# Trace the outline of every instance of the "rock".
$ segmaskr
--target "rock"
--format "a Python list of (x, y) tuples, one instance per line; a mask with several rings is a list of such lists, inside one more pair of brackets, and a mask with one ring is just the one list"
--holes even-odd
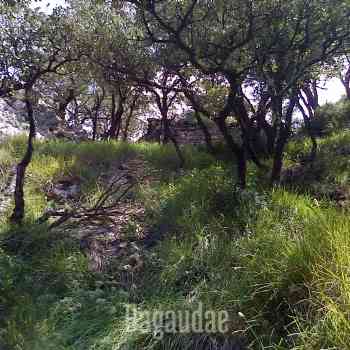
[(22, 113), (18, 111), (15, 107), (8, 104), (4, 100), (0, 100), (0, 139), (8, 136), (12, 136), (26, 132), (27, 126), (26, 124), (24, 111), (22, 109)]
[(80, 183), (81, 181), (79, 177), (67, 177), (61, 179), (51, 187), (47, 193), (47, 197), (50, 199), (58, 201), (79, 199), (78, 198), (81, 192)]
[[(42, 103), (40, 103), (34, 107), (34, 117), (36, 122), (37, 134), (37, 138), (63, 138), (75, 141), (79, 141), (88, 140), (88, 133), (81, 128), (66, 126), (49, 107)], [(29, 132), (28, 131), (28, 124), (26, 120), (27, 111), (24, 103), (18, 100), (8, 99), (6, 101), (2, 99), (0, 102), (0, 139), (8, 136), (12, 136)]]
[(90, 138), (89, 137), (87, 132), (79, 128), (68, 127), (60, 123), (57, 127), (53, 128), (53, 127), (49, 129), (50, 134), (49, 135), (50, 138), (64, 139), (72, 141), (86, 141)]
[[(26, 115), (27, 113), (23, 102), (9, 99), (6, 101), (2, 99), (0, 102), (0, 138), (26, 133), (28, 129), (28, 124), (26, 120)], [(54, 112), (50, 111), (46, 105), (40, 104), (34, 108), (34, 117), (36, 122), (38, 138), (48, 137), (50, 128), (55, 128), (59, 125), (59, 121)]]
[(350, 188), (343, 186), (339, 186), (331, 193), (330, 194), (330, 198), (336, 202), (339, 207), (346, 208), (350, 206)]

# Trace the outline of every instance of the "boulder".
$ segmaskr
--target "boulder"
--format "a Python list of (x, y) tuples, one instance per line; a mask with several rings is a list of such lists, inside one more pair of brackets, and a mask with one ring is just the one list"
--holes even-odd
[(60, 202), (70, 200), (76, 200), (79, 198), (81, 191), (81, 185), (80, 187), (81, 179), (75, 176), (70, 177), (66, 177), (62, 178), (50, 187), (46, 194), (48, 199), (54, 200)]

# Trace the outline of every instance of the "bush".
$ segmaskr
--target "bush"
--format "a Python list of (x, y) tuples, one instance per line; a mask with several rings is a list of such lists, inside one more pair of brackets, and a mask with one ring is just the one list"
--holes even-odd
[(338, 102), (334, 104), (326, 104), (318, 109), (316, 112), (315, 118), (311, 124), (313, 130), (316, 135), (321, 136), (326, 136), (332, 133), (342, 131), (350, 128), (350, 100), (344, 98)]

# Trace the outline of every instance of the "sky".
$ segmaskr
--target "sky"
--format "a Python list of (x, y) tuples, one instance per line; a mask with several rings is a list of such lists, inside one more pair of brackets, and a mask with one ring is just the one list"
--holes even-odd
[[(338, 101), (345, 93), (344, 87), (339, 79), (334, 78), (326, 82), (324, 89), (319, 89), (319, 96), (320, 104), (322, 105), (326, 103), (330, 103)], [(43, 0), (35, 1), (33, 0), (31, 6), (33, 8), (40, 7), (44, 12), (48, 13), (52, 12), (52, 9), (57, 6), (65, 6), (65, 0)]]
[(327, 82), (324, 89), (320, 89), (319, 92), (319, 96), (320, 104), (322, 105), (328, 102), (329, 103), (335, 102), (339, 100), (344, 94), (345, 96), (345, 89), (339, 78), (334, 78), (332, 79), (327, 81)]
[(31, 3), (31, 7), (33, 8), (40, 7), (44, 12), (48, 13), (52, 12), (52, 9), (57, 6), (64, 6), (65, 4), (65, 0), (40, 0), (36, 1), (32, 0)]

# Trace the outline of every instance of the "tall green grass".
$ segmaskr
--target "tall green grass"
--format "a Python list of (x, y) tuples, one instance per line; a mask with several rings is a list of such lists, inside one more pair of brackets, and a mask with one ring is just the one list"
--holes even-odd
[[(228, 162), (218, 161), (203, 151), (188, 147), (184, 149), (186, 167), (179, 172), (177, 155), (171, 145), (163, 147), (156, 144), (90, 143), (52, 142), (36, 142), (36, 152), (28, 172), (26, 195), (28, 206), (26, 226), (16, 228), (4, 223), (0, 229), (0, 349), (59, 349), (66, 350), (107, 349), (218, 349), (225, 343), (235, 344), (240, 343), (251, 349), (348, 349), (350, 342), (350, 237), (350, 220), (347, 214), (335, 208), (327, 201), (321, 202), (304, 193), (297, 194), (288, 189), (264, 190), (251, 181), (249, 189), (242, 192), (235, 187), (234, 170)], [(48, 232), (46, 226), (32, 223), (48, 203), (41, 188), (63, 176), (76, 174), (82, 178), (86, 196), (93, 196), (98, 187), (101, 173), (113, 172), (120, 163), (135, 157), (144, 160), (145, 172), (156, 173), (154, 180), (138, 188), (136, 196), (146, 207), (146, 221), (159, 243), (143, 252), (144, 270), (130, 277), (132, 284), (120, 285), (121, 273), (117, 260), (108, 275), (90, 273), (85, 256), (80, 252), (78, 240), (64, 232)], [(205, 310), (227, 310), (230, 315), (230, 331), (226, 334), (177, 334), (158, 339), (150, 332), (143, 334), (144, 312), (155, 310), (195, 310), (200, 301)], [(339, 154), (341, 164), (332, 163), (338, 151), (348, 140), (348, 134), (344, 133), (321, 142), (319, 160), (329, 175), (322, 181), (334, 181), (346, 171), (344, 155)], [(16, 139), (0, 147), (5, 154), (3, 164), (19, 158), (23, 149), (23, 139)], [(139, 313), (138, 321), (131, 324), (124, 318), (128, 305), (138, 306)], [(298, 146), (291, 145), (289, 151), (290, 162), (295, 162)]]
[[(256, 216), (246, 216), (244, 232), (241, 225), (237, 228), (235, 215), (226, 213), (232, 220), (230, 225), (227, 217), (219, 218), (211, 208), (203, 209), (208, 216), (199, 216), (194, 212), (179, 207), (175, 211), (181, 219), (185, 210), (188, 219), (178, 222), (179, 227), (171, 239), (166, 239), (158, 248), (155, 266), (145, 278), (142, 296), (148, 295), (151, 305), (157, 300), (161, 309), (190, 307), (188, 300), (202, 301), (208, 310), (227, 310), (231, 312), (233, 333), (243, 336), (252, 348), (305, 349), (335, 347), (344, 349), (349, 342), (350, 311), (349, 306), (349, 231), (350, 219), (331, 208), (320, 208), (311, 199), (281, 190), (273, 193), (271, 197), (251, 196), (248, 200), (250, 209)], [(237, 206), (236, 210), (243, 217), (248, 213), (242, 206)], [(191, 205), (192, 194), (187, 198)], [(174, 201), (171, 194), (168, 200)], [(218, 339), (212, 339), (213, 345)], [(200, 201), (201, 193), (196, 198)], [(241, 197), (235, 200), (243, 201)]]
[[(303, 164), (301, 173), (293, 178), (293, 183), (291, 184), (294, 189), (300, 189), (301, 193), (309, 192), (320, 197), (324, 196), (328, 197), (339, 187), (343, 188), (350, 186), (350, 165), (349, 161), (350, 157), (350, 131), (344, 131), (339, 133), (334, 134), (329, 137), (318, 140), (318, 151), (316, 159), (312, 162), (307, 162)], [(307, 157), (311, 149), (311, 142), (307, 139), (300, 139), (292, 142), (288, 145), (287, 152), (287, 162), (288, 166), (293, 167), (301, 160)]]

